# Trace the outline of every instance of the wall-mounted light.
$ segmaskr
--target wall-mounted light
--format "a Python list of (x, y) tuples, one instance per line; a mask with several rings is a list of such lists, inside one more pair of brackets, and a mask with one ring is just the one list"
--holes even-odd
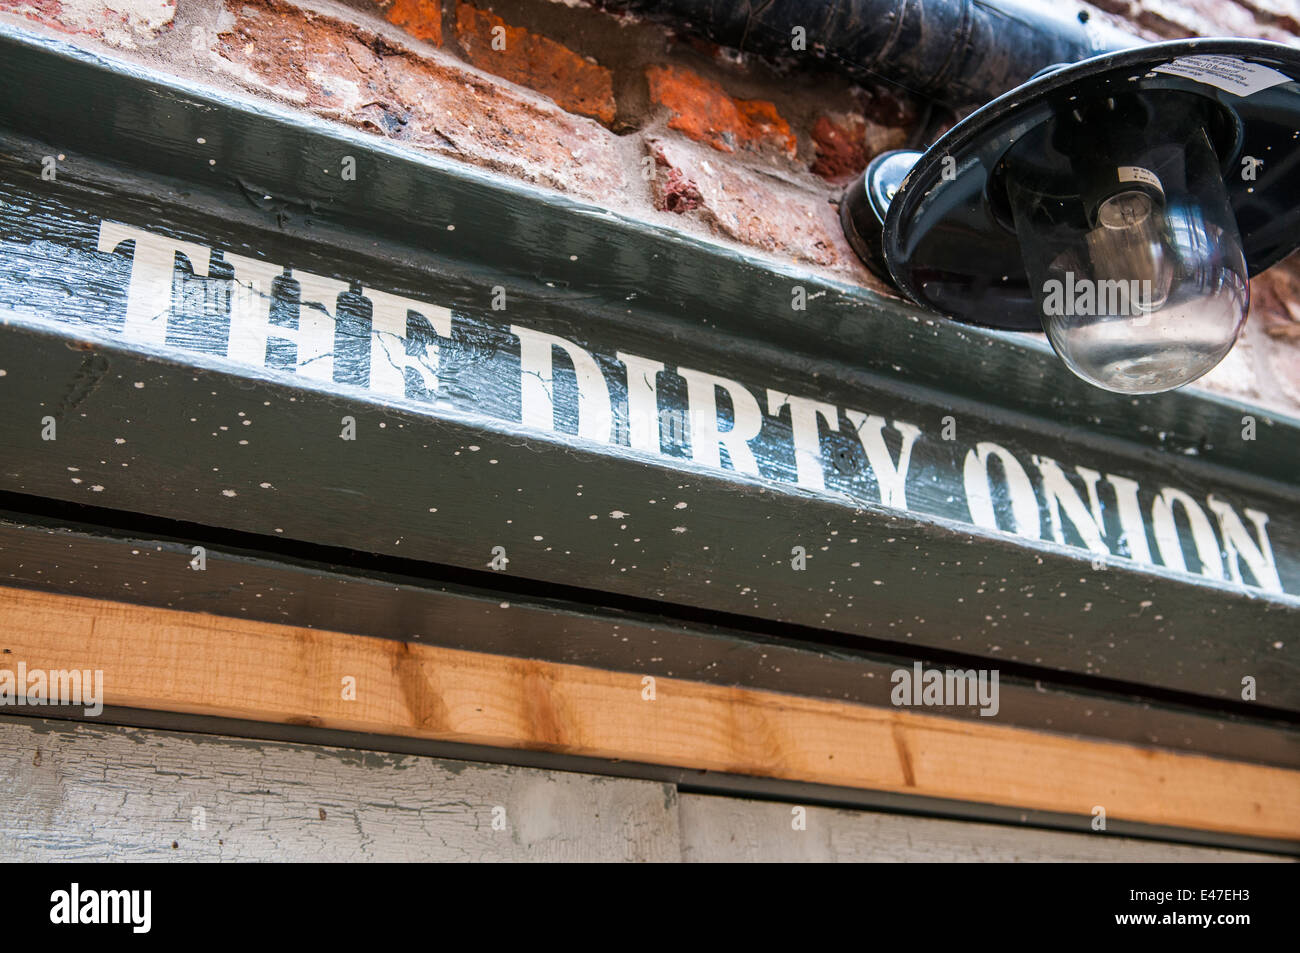
[(1055, 351), (1076, 375), (1106, 390), (1136, 394), (1157, 393), (1189, 383), (1212, 369), (1231, 350), (1249, 309), (1249, 278), (1285, 257), (1300, 244), (1300, 50), (1262, 41), (1220, 39), (1164, 42), (1049, 69), (970, 115), (923, 152), (894, 152), (879, 156), (847, 191), (840, 211), (847, 237), (868, 266), (920, 304), (967, 323), (1007, 330), (1045, 331)]

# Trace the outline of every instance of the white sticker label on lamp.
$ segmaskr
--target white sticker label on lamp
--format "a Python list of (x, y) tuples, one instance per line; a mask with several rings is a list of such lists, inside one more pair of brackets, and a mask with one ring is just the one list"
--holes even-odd
[(1183, 77), (1212, 86), (1235, 95), (1244, 97), (1291, 80), (1289, 76), (1266, 66), (1247, 62), (1235, 57), (1215, 55), (1198, 55), (1180, 58), (1170, 63), (1155, 67), (1154, 71)]
[(1119, 182), (1136, 182), (1150, 186), (1158, 190), (1163, 194), (1163, 187), (1157, 175), (1148, 169), (1134, 166), (1120, 166), (1117, 171)]

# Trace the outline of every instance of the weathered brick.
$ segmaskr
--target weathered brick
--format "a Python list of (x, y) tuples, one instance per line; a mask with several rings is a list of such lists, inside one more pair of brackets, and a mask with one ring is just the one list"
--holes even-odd
[(867, 121), (875, 125), (890, 128), (911, 128), (920, 120), (915, 100), (883, 86), (859, 89), (856, 96), (861, 112)]
[(909, 136), (904, 128), (885, 128), (866, 121), (864, 117), (854, 114), (829, 114), (818, 117), (810, 131), (816, 154), (811, 170), (829, 182), (844, 183), (862, 171), (871, 157), (889, 149), (901, 148)]
[(129, 49), (137, 48), (140, 42), (152, 39), (172, 24), (176, 9), (175, 0), (0, 0), (0, 12), (16, 14), (62, 32), (92, 37), (114, 46)]
[(311, 12), (279, 0), (231, 0), (231, 26), (216, 37), (216, 63), (243, 84), (259, 92), (272, 94), (321, 115), (463, 161), (600, 201), (624, 192), (628, 180), (618, 159), (617, 137), (595, 122), (567, 113), (546, 101), (489, 79), (439, 54), (422, 55), (392, 43), (358, 25)]
[(1286, 42), (1294, 39), (1278, 28), (1260, 22), (1253, 13), (1235, 3), (1222, 0), (1137, 0), (1132, 13), (1137, 23), (1164, 37), (1173, 38), (1185, 36), (1215, 36), (1230, 35)]
[(1257, 19), (1292, 34), (1300, 34), (1300, 6), (1293, 0), (1235, 0), (1236, 3), (1244, 7), (1255, 15)]
[(755, 151), (775, 152), (790, 158), (796, 155), (797, 141), (789, 125), (771, 101), (734, 99), (718, 84), (682, 67), (672, 66), (652, 66), (646, 71), (653, 103), (667, 107), (674, 115), (668, 125), (698, 141), (705, 142), (722, 152), (734, 152), (738, 147)]
[(1090, 0), (1090, 6), (1126, 19), (1132, 16), (1137, 0)]
[(1260, 352), (1256, 363), (1263, 400), (1271, 406), (1300, 406), (1300, 256), (1293, 256), (1292, 263), (1276, 265), (1252, 280), (1252, 315), (1248, 324), (1260, 330), (1266, 341), (1256, 349)]
[(650, 139), (647, 144), (657, 168), (653, 186), (655, 204), (658, 209), (692, 216), (715, 231), (739, 243), (788, 259), (823, 266), (845, 264), (848, 252), (835, 213), (823, 195), (801, 190), (768, 176), (756, 174), (682, 141)]
[(610, 70), (550, 39), (510, 25), (492, 13), (481, 11), (461, 1), (456, 8), (457, 40), (467, 59), (475, 66), (546, 95), (566, 110), (595, 118), (608, 125), (615, 119), (616, 109)]
[(704, 198), (697, 185), (686, 177), (679, 168), (669, 167), (656, 193), (659, 200), (659, 205), (664, 210), (680, 214), (697, 209), (704, 203)]
[(845, 181), (865, 168), (869, 156), (866, 144), (866, 122), (861, 116), (848, 116), (832, 117), (823, 115), (817, 119), (809, 131), (817, 154), (811, 170), (829, 181)]
[(380, 0), (380, 5), (386, 19), (415, 37), (435, 45), (442, 45), (442, 9), (440, 0)]

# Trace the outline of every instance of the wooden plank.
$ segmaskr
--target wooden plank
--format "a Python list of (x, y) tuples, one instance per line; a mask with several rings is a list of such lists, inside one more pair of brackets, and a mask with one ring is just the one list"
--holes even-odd
[[(36, 669), (102, 669), (106, 704), (278, 722), (505, 747), (516, 747), (980, 802), (1085, 816), (1101, 805), (1110, 819), (1300, 841), (1300, 772), (878, 708), (670, 679), (657, 679), (654, 700), (646, 700), (642, 675), (594, 669), (13, 589), (0, 589), (0, 657)], [(345, 699), (341, 684), (355, 678), (356, 698)]]
[[(688, 862), (1173, 862), (1263, 862), (1286, 861), (1278, 855), (1171, 844), (1117, 836), (1105, 833), (1081, 834), (1010, 827), (1006, 826), (683, 793), (678, 802), (683, 861)], [(802, 808), (803, 816), (797, 819), (794, 808)]]
[(153, 860), (210, 861), (676, 861), (679, 856), (675, 787), (655, 782), (447, 761), (427, 758), (28, 719), (0, 720), (0, 859), (28, 861)]
[[(670, 784), (320, 746), (245, 740), (208, 735), (29, 718), (0, 718), (0, 858), (11, 861), (166, 860), (197, 861), (993, 861), (1262, 861), (1283, 859), (1273, 855), (1148, 842), (1109, 835), (1085, 835), (869, 812), (807, 807), (807, 830), (791, 830), (791, 804), (680, 793)], [(494, 808), (505, 826), (493, 829)]]
[[(559, 592), (526, 593), (481, 584), (506, 581), (498, 574), (472, 584), (449, 580), (439, 571), (390, 573), (301, 560), (226, 548), (203, 537), (173, 538), (118, 532), (112, 526), (70, 524), (66, 515), (31, 524), (0, 508), (0, 580), (11, 586), (409, 641), (462, 649), (888, 707), (892, 673), (919, 660), (929, 666), (977, 667), (978, 663), (963, 659), (941, 661), (920, 650), (909, 656), (842, 646), (820, 647), (791, 626), (763, 626), (751, 618), (726, 627), (677, 618), (653, 605), (636, 611), (584, 603)], [(1168, 697), (1159, 701), (1119, 691), (1104, 692), (1058, 682), (1059, 673), (1025, 670), (1002, 660), (1000, 668), (998, 723), (1300, 769), (1300, 752), (1292, 726), (1261, 711), (1252, 717), (1217, 708), (1189, 708)], [(949, 707), (931, 713), (987, 721), (975, 708)], [(191, 569), (195, 544), (205, 548), (206, 570)]]

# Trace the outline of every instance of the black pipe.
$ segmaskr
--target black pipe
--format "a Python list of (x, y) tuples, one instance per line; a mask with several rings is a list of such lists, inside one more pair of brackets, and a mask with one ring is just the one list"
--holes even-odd
[[(704, 36), (718, 44), (793, 63), (800, 57), (815, 56), (857, 81), (886, 81), (959, 110), (980, 105), (1015, 87), (1044, 67), (1140, 45), (1145, 42), (1052, 0), (594, 0), (602, 8), (636, 13)], [(797, 49), (798, 27), (803, 29), (805, 49)]]

